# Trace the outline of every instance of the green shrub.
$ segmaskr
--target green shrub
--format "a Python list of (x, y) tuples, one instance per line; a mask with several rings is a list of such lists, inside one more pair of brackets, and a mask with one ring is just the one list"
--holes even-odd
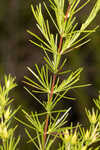
[[(30, 40), (30, 42), (36, 45), (41, 48), (44, 52), (44, 58), (45, 64), (43, 64), (41, 68), (36, 64), (36, 72), (31, 69), (32, 68), (27, 67), (31, 74), (36, 78), (37, 82), (26, 76), (24, 82), (29, 88), (25, 87), (26, 91), (33, 96), (34, 99), (43, 106), (44, 112), (38, 114), (32, 112), (29, 114), (24, 110), (22, 110), (28, 122), (24, 122), (17, 118), (16, 119), (24, 125), (26, 126), (25, 131), (29, 138), (29, 143), (32, 142), (38, 150), (52, 150), (56, 140), (57, 140), (58, 144), (56, 149), (61, 150), (83, 150), (92, 149), (99, 150), (100, 146), (94, 144), (100, 141), (100, 116), (99, 112), (100, 106), (100, 97), (94, 101), (98, 109), (96, 111), (93, 107), (91, 111), (86, 108), (86, 114), (89, 121), (89, 127), (85, 128), (79, 123), (75, 126), (72, 124), (67, 127), (68, 117), (71, 108), (64, 110), (59, 110), (55, 109), (56, 105), (63, 99), (70, 99), (74, 100), (74, 98), (67, 96), (68, 91), (77, 88), (85, 87), (90, 85), (83, 85), (79, 84), (80, 76), (83, 68), (79, 68), (75, 71), (67, 70), (64, 67), (68, 60), (63, 56), (75, 49), (89, 42), (89, 40), (85, 40), (91, 33), (95, 32), (98, 27), (97, 25), (94, 29), (88, 29), (88, 27), (93, 20), (100, 9), (100, 0), (97, 0), (94, 6), (86, 20), (81, 26), (80, 29), (77, 29), (78, 25), (76, 14), (88, 4), (90, 0), (85, 1), (80, 7), (79, 5), (82, 0), (69, 0), (66, 4), (66, 0), (49, 0), (50, 8), (56, 16), (52, 16), (48, 6), (44, 2), (43, 4), (53, 24), (56, 29), (56, 33), (53, 34), (50, 28), (50, 24), (48, 20), (45, 20), (42, 11), (42, 6), (39, 2), (35, 9), (31, 4), (32, 11), (35, 18), (37, 22), (37, 26), (44, 38), (41, 38), (35, 34), (28, 30), (26, 31), (35, 38), (38, 42)], [(14, 77), (13, 79), (10, 75), (5, 77), (5, 83), (3, 87), (1, 84), (0, 89), (0, 124), (1, 150), (15, 150), (17, 145), (20, 140), (20, 136), (15, 141), (14, 132), (16, 128), (12, 128), (11, 123), (13, 116), (19, 108), (17, 108), (13, 113), (10, 103), (13, 101), (8, 96), (10, 90), (16, 86)], [(35, 93), (42, 94), (42, 93), (46, 95), (46, 100), (42, 100), (35, 95)], [(32, 129), (36, 133), (34, 137), (31, 134), (28, 129), (28, 128)], [(63, 74), (65, 78), (62, 80)]]

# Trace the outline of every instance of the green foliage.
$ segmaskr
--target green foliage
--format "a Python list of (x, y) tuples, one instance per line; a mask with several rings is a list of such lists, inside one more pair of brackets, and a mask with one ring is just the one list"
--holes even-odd
[[(38, 46), (43, 49), (45, 55), (44, 58), (46, 64), (39, 68), (37, 64), (35, 65), (36, 69), (36, 72), (32, 70), (29, 66), (28, 69), (37, 80), (34, 80), (30, 78), (25, 76), (25, 81), (22, 81), (29, 86), (29, 88), (25, 88), (34, 98), (37, 101), (43, 106), (45, 112), (39, 114), (35, 113), (28, 114), (24, 109), (23, 112), (28, 122), (28, 123), (22, 121), (18, 119), (21, 123), (30, 128), (36, 132), (36, 136), (32, 137), (29, 131), (26, 128), (25, 130), (29, 138), (29, 142), (31, 142), (35, 145), (38, 150), (48, 150), (52, 149), (53, 144), (57, 138), (62, 141), (62, 145), (60, 145), (55, 149), (62, 150), (86, 150), (87, 148), (91, 149), (91, 145), (99, 140), (100, 136), (99, 131), (100, 126), (99, 121), (99, 112), (92, 109), (92, 112), (86, 109), (86, 113), (90, 123), (90, 127), (87, 129), (83, 128), (79, 123), (75, 126), (71, 125), (72, 126), (66, 126), (68, 121), (67, 117), (70, 112), (70, 108), (66, 110), (58, 110), (54, 111), (56, 104), (64, 98), (70, 99), (74, 99), (66, 96), (67, 92), (72, 89), (77, 88), (84, 87), (90, 85), (78, 85), (78, 81), (80, 80), (80, 75), (83, 69), (84, 68), (80, 68), (73, 72), (69, 70), (64, 70), (64, 66), (66, 63), (66, 59), (62, 62), (61, 60), (63, 55), (90, 41), (88, 40), (84, 41), (91, 33), (95, 32), (98, 26), (91, 30), (87, 28), (93, 20), (100, 9), (100, 0), (97, 0), (92, 10), (86, 20), (81, 26), (78, 30), (78, 24), (76, 14), (88, 4), (91, 1), (89, 0), (86, 1), (79, 7), (81, 0), (69, 0), (67, 4), (65, 0), (49, 0), (51, 9), (54, 12), (55, 16), (51, 15), (50, 11), (45, 3), (43, 3), (45, 8), (55, 27), (57, 32), (53, 34), (50, 28), (50, 22), (44, 18), (42, 11), (42, 6), (40, 2), (35, 8), (31, 4), (32, 11), (35, 18), (37, 22), (37, 26), (43, 36), (45, 40), (44, 40), (35, 34), (28, 30), (26, 31), (40, 42), (38, 44), (34, 41), (30, 40), (30, 42)], [(36, 97), (34, 93), (45, 93), (47, 96), (45, 101), (39, 99), (41, 98)], [(99, 108), (98, 100), (94, 102), (97, 104)], [(62, 79), (62, 75), (66, 75), (64, 79)], [(48, 54), (51, 53), (52, 57)]]
[[(71, 122), (71, 125), (67, 126), (68, 121), (68, 117), (71, 108), (64, 110), (56, 110), (56, 106), (58, 102), (66, 98), (67, 99), (74, 100), (74, 98), (67, 96), (68, 91), (73, 89), (82, 87), (89, 86), (89, 84), (83, 85), (79, 84), (80, 79), (80, 75), (83, 69), (83, 68), (76, 69), (75, 71), (65, 70), (64, 67), (67, 61), (66, 57), (62, 62), (63, 55), (89, 42), (89, 40), (85, 40), (91, 33), (95, 32), (98, 26), (93, 29), (87, 29), (96, 16), (96, 15), (100, 9), (100, 0), (97, 0), (94, 6), (86, 20), (79, 29), (76, 14), (88, 4), (90, 0), (85, 1), (79, 8), (80, 0), (67, 0), (67, 4), (65, 0), (49, 0), (51, 10), (53, 11), (55, 16), (52, 16), (49, 9), (45, 3), (43, 3), (47, 13), (51, 19), (56, 29), (56, 33), (53, 34), (50, 27), (50, 22), (44, 18), (42, 11), (42, 7), (41, 3), (37, 4), (35, 9), (31, 4), (32, 11), (35, 18), (37, 22), (37, 26), (39, 30), (42, 34), (44, 38), (44, 40), (35, 34), (28, 30), (27, 31), (28, 33), (38, 40), (39, 44), (31, 40), (29, 41), (32, 43), (43, 49), (44, 53), (44, 59), (46, 64), (40, 68), (36, 63), (36, 72), (31, 69), (32, 68), (27, 67), (35, 79), (35, 80), (25, 76), (23, 81), (29, 88), (24, 87), (28, 93), (38, 102), (43, 106), (45, 112), (39, 113), (35, 112), (27, 113), (23, 108), (22, 111), (26, 119), (25, 122), (17, 118), (16, 119), (25, 126), (25, 131), (29, 139), (28, 143), (32, 142), (37, 150), (51, 150), (56, 140), (59, 142), (58, 147), (55, 149), (62, 150), (86, 150), (99, 149), (100, 147), (98, 146), (94, 148), (93, 146), (96, 142), (100, 141), (100, 116), (99, 111), (92, 108), (92, 111), (86, 109), (86, 113), (89, 123), (89, 127), (85, 128), (78, 123), (75, 127)], [(13, 100), (9, 98), (9, 92), (16, 86), (14, 77), (13, 79), (10, 75), (5, 77), (5, 82), (3, 87), (0, 83), (0, 137), (1, 141), (0, 150), (16, 150), (17, 146), (19, 142), (20, 138), (15, 139), (14, 134), (16, 127), (12, 128), (11, 123), (12, 119), (16, 112), (19, 108), (12, 112), (11, 105), (10, 105)], [(100, 95), (98, 99), (94, 101), (99, 110), (100, 108)], [(46, 94), (45, 100), (38, 98), (38, 94)], [(35, 133), (33, 137), (29, 129), (28, 128)], [(37, 96), (34, 94), (37, 93)]]
[(13, 128), (12, 126), (11, 128), (12, 119), (15, 114), (19, 108), (17, 108), (17, 109), (13, 111), (11, 107), (11, 105), (12, 101), (14, 100), (9, 97), (9, 93), (12, 89), (16, 87), (15, 78), (12, 78), (9, 74), (8, 78), (7, 76), (4, 77), (4, 81), (5, 81), (3, 85), (0, 82), (0, 142), (1, 140), (0, 149), (3, 150), (15, 150), (19, 142), (20, 138), (21, 137), (16, 138), (18, 139), (16, 140), (15, 141), (14, 132), (17, 126)]

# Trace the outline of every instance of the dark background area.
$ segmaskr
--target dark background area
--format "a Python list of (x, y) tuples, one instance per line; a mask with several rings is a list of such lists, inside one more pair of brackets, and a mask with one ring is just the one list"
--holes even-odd
[[(32, 111), (39, 111), (43, 108), (23, 89), (24, 85), (22, 82), (25, 75), (31, 76), (29, 72), (27, 71), (26, 67), (28, 66), (34, 69), (34, 64), (36, 63), (40, 65), (44, 63), (43, 56), (44, 55), (42, 50), (27, 41), (32, 37), (25, 31), (28, 29), (37, 34), (41, 35), (36, 26), (36, 21), (35, 21), (31, 11), (30, 4), (31, 6), (32, 2), (35, 7), (36, 3), (42, 2), (42, 0), (1, 0), (0, 7), (0, 76), (2, 80), (3, 74), (11, 74), (12, 76), (16, 76), (16, 81), (18, 85), (12, 94), (15, 98), (14, 106), (15, 108), (19, 105), (22, 105), (22, 107), (29, 112)], [(58, 108), (67, 108), (71, 105), (72, 109), (70, 116), (72, 118), (69, 120), (74, 122), (79, 121), (85, 124), (87, 123), (84, 108), (86, 107), (91, 109), (93, 105), (92, 99), (98, 97), (98, 93), (100, 89), (100, 27), (96, 32), (89, 36), (91, 40), (89, 43), (74, 51), (66, 55), (68, 59), (68, 65), (66, 68), (74, 70), (80, 67), (84, 68), (81, 78), (81, 83), (91, 83), (92, 86), (85, 88), (75, 90), (68, 93), (71, 96), (76, 96), (76, 101), (62, 100), (64, 101), (60, 102)], [(92, 0), (90, 4), (83, 9), (78, 15), (77, 13), (77, 18), (81, 25), (84, 21), (87, 16), (95, 2)], [(18, 134), (21, 134), (22, 138), (21, 144), (21, 148), (24, 149), (24, 144), (26, 149), (31, 148), (31, 144), (27, 145), (23, 138), (26, 138), (22, 124), (18, 129)], [(89, 27), (92, 28), (100, 24), (100, 14), (99, 12), (94, 22)], [(19, 110), (18, 116), (21, 118), (23, 117), (22, 112), (21, 114)], [(47, 14), (43, 7), (43, 12), (46, 17)], [(52, 24), (51, 25), (52, 32), (54, 30)], [(44, 1), (47, 3), (47, 0)]]

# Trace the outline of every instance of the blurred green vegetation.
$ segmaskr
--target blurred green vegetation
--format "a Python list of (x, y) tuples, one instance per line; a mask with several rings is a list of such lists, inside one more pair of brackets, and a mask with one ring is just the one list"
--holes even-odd
[[(16, 77), (17, 83), (18, 85), (13, 94), (13, 97), (15, 97), (14, 107), (19, 106), (17, 105), (22, 105), (22, 109), (23, 108), (29, 112), (32, 111), (36, 111), (36, 107), (38, 112), (42, 109), (40, 105), (36, 102), (33, 99), (23, 88), (24, 84), (22, 82), (24, 75), (26, 75), (30, 76), (25, 66), (29, 66), (33, 68), (35, 63), (40, 64), (44, 63), (43, 58), (43, 53), (40, 49), (33, 45), (28, 42), (28, 39), (31, 38), (26, 32), (26, 29), (29, 29), (39, 35), (40, 34), (36, 26), (36, 22), (33, 17), (31, 10), (30, 5), (32, 2), (35, 6), (36, 3), (42, 2), (42, 0), (2, 0), (0, 6), (0, 74), (1, 80), (4, 73), (9, 74), (9, 73)], [(63, 99), (64, 105), (61, 102), (59, 107), (66, 107), (71, 106), (72, 108), (72, 119), (69, 119), (74, 122), (79, 121), (84, 122), (84, 124), (86, 124), (84, 112), (85, 107), (89, 108), (93, 105), (92, 98), (97, 96), (100, 89), (100, 28), (99, 28), (96, 33), (92, 34), (89, 38), (92, 40), (87, 44), (85, 45), (80, 48), (73, 51), (66, 56), (68, 59), (68, 65), (66, 65), (66, 68), (69, 68), (74, 70), (80, 66), (84, 68), (81, 79), (82, 83), (89, 83), (93, 84), (89, 87), (82, 89), (77, 89), (70, 93), (67, 93), (71, 96), (75, 96), (76, 98), (77, 96), (76, 101), (64, 101)], [(21, 134), (22, 138), (21, 144), (21, 148), (24, 149), (24, 145), (25, 145), (25, 149), (31, 149), (31, 144), (28, 144), (23, 140), (28, 138), (25, 135), (24, 130), (22, 124), (18, 129), (18, 133), (16, 134)], [(79, 19), (80, 25), (84, 20), (84, 16), (85, 18), (88, 14), (89, 10), (90, 10), (94, 3), (94, 1), (92, 1), (85, 9), (85, 10), (80, 12), (77, 16), (78, 21)], [(100, 13), (99, 13), (93, 23), (92, 23), (90, 28), (92, 28), (100, 24)], [(23, 118), (23, 117), (20, 111), (18, 114), (18, 117)], [(43, 7), (43, 10), (46, 18), (48, 16)], [(55, 31), (52, 25), (51, 24), (51, 28), (53, 32)], [(44, 94), (42, 98), (45, 98)], [(45, 0), (46, 4), (48, 2)]]

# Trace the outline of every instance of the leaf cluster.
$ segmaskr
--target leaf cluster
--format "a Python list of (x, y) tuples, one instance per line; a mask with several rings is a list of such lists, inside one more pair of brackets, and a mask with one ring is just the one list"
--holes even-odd
[(4, 80), (4, 84), (1, 84), (0, 82), (0, 139), (2, 144), (0, 144), (0, 150), (15, 150), (19, 142), (20, 138), (19, 136), (17, 140), (15, 140), (14, 133), (15, 130), (17, 126), (13, 128), (11, 127), (12, 119), (16, 112), (18, 111), (19, 107), (13, 111), (11, 107), (11, 105), (12, 101), (14, 100), (9, 98), (9, 93), (12, 89), (16, 87), (15, 78), (12, 78), (11, 75), (7, 76), (5, 74)]
[[(92, 109), (92, 113), (86, 109), (86, 113), (89, 119), (90, 123), (90, 128), (86, 130), (79, 125), (75, 126), (67, 126), (68, 119), (68, 115), (70, 108), (66, 110), (58, 110), (54, 111), (55, 107), (59, 101), (65, 98), (74, 99), (72, 98), (66, 97), (67, 92), (72, 89), (77, 88), (88, 86), (89, 85), (79, 85), (77, 84), (80, 79), (80, 75), (83, 69), (84, 68), (80, 68), (74, 71), (64, 70), (64, 67), (67, 61), (67, 59), (61, 62), (63, 55), (89, 42), (89, 40), (85, 40), (91, 33), (95, 32), (98, 26), (93, 29), (88, 29), (89, 25), (93, 20), (100, 9), (100, 0), (97, 0), (93, 8), (84, 23), (82, 23), (80, 29), (78, 21), (76, 14), (88, 4), (90, 0), (85, 1), (84, 3), (80, 5), (81, 0), (68, 0), (68, 3), (64, 0), (49, 0), (50, 4), (50, 8), (43, 2), (44, 7), (52, 22), (56, 30), (55, 34), (52, 33), (49, 20), (45, 20), (45, 18), (42, 11), (42, 7), (41, 3), (37, 4), (35, 9), (32, 4), (31, 7), (32, 11), (36, 20), (38, 29), (43, 34), (44, 40), (31, 31), (27, 30), (28, 33), (38, 40), (38, 43), (32, 40), (28, 40), (32, 43), (43, 49), (45, 55), (44, 58), (46, 64), (39, 68), (37, 64), (35, 65), (36, 69), (36, 72), (32, 70), (29, 66), (28, 69), (36, 80), (30, 78), (25, 76), (25, 81), (22, 81), (29, 86), (29, 88), (25, 88), (29, 94), (31, 94), (34, 98), (37, 101), (43, 106), (46, 112), (40, 114), (34, 113), (28, 114), (26, 111), (22, 110), (28, 122), (28, 123), (22, 121), (18, 119), (16, 119), (26, 126), (36, 131), (36, 136), (32, 137), (28, 130), (26, 128), (25, 130), (29, 138), (29, 142), (33, 142), (38, 150), (50, 150), (53, 144), (56, 139), (61, 139), (63, 144), (59, 146), (59, 150), (86, 150), (90, 145), (98, 140), (100, 136), (98, 132), (100, 126), (98, 122), (99, 118), (98, 112), (95, 113), (94, 109)], [(47, 96), (45, 101), (40, 99), (41, 98), (36, 97), (34, 93), (41, 93), (39, 94), (45, 93)], [(55, 16), (51, 15), (50, 11), (53, 11)], [(66, 75), (64, 79), (62, 79), (62, 74)], [(49, 57), (51, 53), (52, 57)]]

